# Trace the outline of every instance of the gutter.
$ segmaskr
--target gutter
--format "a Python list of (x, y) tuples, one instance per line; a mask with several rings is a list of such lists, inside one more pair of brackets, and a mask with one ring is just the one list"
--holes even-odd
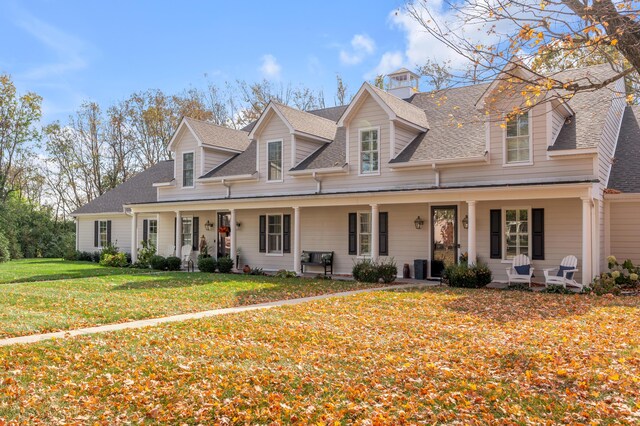
[(152, 186), (155, 187), (171, 187), (175, 186), (175, 178), (174, 180), (167, 182), (161, 182), (153, 183)]
[(293, 176), (312, 176), (319, 175), (342, 174), (348, 174), (348, 163), (343, 164), (345, 165), (340, 166), (330, 167), (315, 169), (295, 170), (291, 170), (287, 172), (288, 175)]
[(556, 150), (547, 150), (547, 156), (550, 158), (562, 157), (575, 156), (593, 156), (598, 154), (597, 148), (584, 148), (582, 149), (578, 149)]
[(204, 183), (219, 183), (232, 182), (249, 181), (258, 180), (258, 173), (257, 171), (250, 174), (235, 175), (229, 176), (224, 176), (205, 178), (198, 178), (197, 181)]

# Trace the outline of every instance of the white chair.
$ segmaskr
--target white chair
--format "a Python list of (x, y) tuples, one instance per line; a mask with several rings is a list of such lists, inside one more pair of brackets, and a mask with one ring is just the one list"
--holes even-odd
[(513, 258), (513, 262), (511, 267), (506, 269), (507, 274), (508, 278), (508, 285), (511, 285), (513, 283), (527, 283), (530, 288), (534, 269), (531, 264), (530, 259), (525, 254), (521, 254)]
[(189, 244), (182, 246), (181, 251), (182, 259), (182, 263), (183, 267), (186, 267), (188, 271), (189, 270), (192, 252), (192, 246)]
[[(576, 281), (574, 278), (575, 273), (579, 271), (577, 268), (578, 258), (573, 255), (569, 255), (562, 260), (558, 268), (552, 268), (544, 269), (545, 281), (545, 286), (559, 285), (567, 289), (567, 286), (576, 287), (580, 290), (582, 290), (584, 286)], [(555, 275), (551, 271), (556, 271)]]

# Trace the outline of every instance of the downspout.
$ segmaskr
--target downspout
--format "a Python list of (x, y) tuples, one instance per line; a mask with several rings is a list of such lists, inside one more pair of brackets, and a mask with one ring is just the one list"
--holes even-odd
[(231, 185), (232, 184), (228, 183), (224, 178), (221, 182), (223, 186), (224, 186), (228, 189), (227, 190), (226, 198), (230, 198), (231, 194)]
[(312, 178), (316, 181), (317, 185), (316, 194), (320, 194), (322, 190), (321, 182), (322, 182), (320, 178), (317, 173), (318, 172), (313, 172), (312, 174)]

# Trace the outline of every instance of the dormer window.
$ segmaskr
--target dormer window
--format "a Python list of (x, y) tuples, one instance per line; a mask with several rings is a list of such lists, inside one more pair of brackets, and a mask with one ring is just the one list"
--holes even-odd
[(364, 129), (360, 130), (360, 141), (359, 145), (360, 149), (360, 175), (375, 174), (379, 174), (379, 128), (373, 128), (371, 129)]
[(184, 152), (183, 155), (183, 187), (194, 187), (194, 152)]
[(530, 164), (532, 160), (531, 155), (530, 130), (530, 118), (528, 113), (524, 113), (512, 118), (506, 123), (505, 148), (505, 163), (510, 164)]
[(282, 168), (283, 164), (282, 149), (282, 140), (276, 141), (269, 141), (267, 144), (267, 152), (268, 150), (267, 161), (268, 161), (267, 168), (268, 172), (267, 179), (269, 181), (275, 182), (282, 181)]

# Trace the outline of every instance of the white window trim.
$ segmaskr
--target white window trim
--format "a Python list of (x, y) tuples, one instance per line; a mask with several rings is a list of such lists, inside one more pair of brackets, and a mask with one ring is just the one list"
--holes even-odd
[(106, 246), (102, 244), (101, 233), (101, 224), (104, 223), (105, 225), (105, 238), (107, 246), (108, 244), (108, 220), (106, 219), (104, 220), (98, 220), (98, 243), (97, 248), (102, 248)]
[[(185, 219), (190, 219), (191, 221), (191, 244), (193, 247), (193, 237), (194, 239), (193, 230), (193, 216), (182, 216), (181, 219), (180, 227), (181, 231), (180, 234), (181, 236), (181, 240), (183, 239), (182, 224), (183, 226), (182, 221), (183, 223)], [(184, 242), (182, 241), (180, 243), (181, 248), (184, 244)]]
[[(191, 189), (195, 188), (196, 174), (196, 170), (195, 166), (196, 160), (195, 152), (196, 151), (193, 150), (189, 151), (183, 151), (181, 154), (181, 163), (182, 167), (181, 172), (181, 178), (182, 188), (185, 189)], [(193, 176), (192, 181), (193, 181), (191, 186), (185, 186), (184, 183), (184, 155), (189, 153), (193, 154)]]
[(357, 230), (356, 234), (357, 238), (357, 257), (363, 259), (367, 259), (372, 258), (372, 252), (366, 253), (362, 253), (361, 250), (360, 240), (361, 230), (360, 232), (361, 226), (361, 214), (369, 214), (369, 223), (370, 229), (369, 233), (370, 239), (370, 250), (372, 249), (371, 244), (373, 238), (372, 229), (371, 230), (372, 224), (372, 220), (371, 211), (357, 211)]
[(533, 127), (532, 110), (533, 109), (529, 109), (527, 113), (529, 122), (528, 125), (529, 147), (529, 160), (521, 162), (507, 162), (507, 145), (506, 141), (507, 133), (507, 129), (506, 124), (502, 131), (503, 158), (503, 167), (511, 167), (532, 166), (534, 165), (533, 156), (533, 135), (532, 131)]
[[(284, 181), (284, 144), (283, 139), (275, 139), (273, 140), (268, 140), (266, 143), (266, 183), (278, 183)], [(269, 145), (273, 143), (281, 143), (281, 179), (269, 179)]]
[[(358, 128), (358, 176), (379, 176), (381, 167), (381, 135), (380, 126), (374, 126), (370, 127)], [(362, 173), (361, 165), (362, 159), (362, 132), (369, 131), (372, 130), (377, 130), (378, 138), (377, 144), (378, 158), (378, 170), (375, 172), (366, 173)]]
[[(280, 257), (284, 256), (284, 249), (283, 245), (284, 241), (284, 223), (283, 218), (284, 214), (280, 213), (281, 214), (275, 213), (277, 214), (267, 214), (266, 217), (265, 241), (266, 245), (265, 255), (268, 256)], [(281, 252), (269, 252), (269, 217), (273, 216), (280, 216), (280, 223), (281, 227), (280, 232), (280, 238)]]
[(147, 231), (146, 229), (148, 241), (151, 242), (151, 238), (150, 237), (152, 233), (151, 232), (151, 222), (155, 220), (156, 226), (156, 233), (155, 231), (156, 239), (155, 246), (157, 252), (158, 248), (157, 245), (159, 233), (159, 228), (158, 219), (156, 218), (148, 218), (147, 221)]
[(532, 206), (508, 206), (502, 208), (501, 235), (502, 252), (502, 256), (501, 263), (509, 264), (513, 264), (513, 259), (507, 259), (506, 254), (507, 249), (506, 240), (506, 210), (528, 210), (528, 252), (527, 256), (531, 259), (532, 241), (532, 227), (531, 218)]

